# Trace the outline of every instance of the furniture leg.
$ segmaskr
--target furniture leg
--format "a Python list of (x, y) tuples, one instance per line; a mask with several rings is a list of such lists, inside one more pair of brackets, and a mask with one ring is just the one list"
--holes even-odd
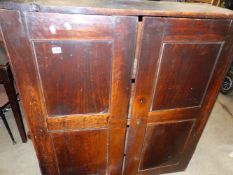
[(10, 136), (13, 143), (14, 144), (16, 144), (16, 142), (11, 131), (11, 130), (5, 117), (5, 113), (4, 115), (3, 111), (0, 111), (0, 115), (7, 130)]
[(13, 78), (11, 73), (10, 68), (11, 67), (7, 66), (6, 74), (7, 74), (4, 84), (5, 89), (9, 100), (10, 105), (12, 109), (17, 126), (18, 129), (21, 137), (22, 142), (25, 143), (27, 142), (27, 138), (26, 134), (22, 117), (19, 106), (16, 92), (14, 88)]

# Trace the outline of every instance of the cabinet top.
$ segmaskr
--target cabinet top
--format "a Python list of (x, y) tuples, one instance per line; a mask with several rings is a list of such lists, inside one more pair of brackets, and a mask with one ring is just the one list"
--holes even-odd
[(226, 9), (205, 4), (192, 3), (170, 2), (153, 1), (133, 0), (45, 0), (4, 0), (0, 2), (0, 8), (3, 9), (19, 10), (24, 11), (52, 12), (55, 13), (67, 13), (74, 14), (72, 13), (107, 15), (119, 15), (142, 16), (158, 16), (177, 17), (200, 18), (233, 18), (233, 11)]

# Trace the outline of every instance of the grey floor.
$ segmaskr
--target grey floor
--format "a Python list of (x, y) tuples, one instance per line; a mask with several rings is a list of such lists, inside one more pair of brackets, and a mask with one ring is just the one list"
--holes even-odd
[[(174, 173), (168, 175), (233, 175), (233, 96), (227, 96), (219, 95), (218, 99), (213, 110), (207, 125), (198, 145), (196, 150), (188, 167), (185, 172)], [(13, 145), (1, 121), (0, 122), (0, 175), (40, 175), (40, 173), (37, 161), (36, 156), (33, 150), (33, 146), (30, 140), (25, 144), (21, 143), (11, 111), (6, 114), (10, 125), (17, 141), (17, 145)]]

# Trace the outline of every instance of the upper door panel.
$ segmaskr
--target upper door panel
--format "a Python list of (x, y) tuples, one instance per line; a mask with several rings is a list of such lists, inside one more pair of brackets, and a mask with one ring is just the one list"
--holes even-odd
[(33, 46), (39, 73), (47, 111), (48, 117), (76, 114), (91, 114), (98, 113), (103, 114), (109, 112), (111, 91), (112, 61), (114, 54), (114, 28), (115, 18), (111, 17), (99, 16), (52, 14), (41, 14), (29, 13), (27, 16), (29, 34), (31, 38)]
[(152, 111), (158, 110), (180, 108), (200, 106), (212, 71), (221, 48), (221, 43), (211, 43), (199, 42), (195, 43), (191, 42), (183, 42), (181, 43), (174, 41), (170, 42), (164, 42), (161, 49), (160, 64), (158, 70), (154, 98), (153, 97)]
[(112, 53), (113, 45), (111, 40), (79, 41), (69, 41), (35, 41), (34, 45), (37, 61), (39, 71), (47, 110), (49, 117), (60, 115), (80, 114), (97, 113), (105, 113), (109, 112), (111, 85)]

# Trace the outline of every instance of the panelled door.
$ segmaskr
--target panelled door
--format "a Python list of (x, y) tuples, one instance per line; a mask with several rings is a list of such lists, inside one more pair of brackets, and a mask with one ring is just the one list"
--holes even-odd
[(142, 21), (141, 33), (139, 46), (139, 56), (135, 88), (132, 99), (132, 105), (130, 115), (131, 118), (126, 155), (125, 175), (146, 174), (155, 174), (185, 169), (189, 159), (194, 149), (208, 116), (217, 94), (221, 81), (218, 76), (223, 77), (224, 72), (222, 70), (229, 58), (229, 49), (226, 43), (226, 38), (230, 25), (230, 21), (224, 20), (172, 18), (161, 18), (145, 17)]
[(121, 174), (122, 169), (125, 139), (126, 121), (128, 109), (131, 83), (131, 71), (134, 55), (136, 34), (137, 18), (133, 17), (109, 16), (44, 13), (24, 13), (21, 17), (18, 12), (12, 11), (1, 11), (1, 16), (8, 20), (3, 21), (2, 30), (10, 58), (11, 64), (14, 69), (15, 75), (23, 100), (32, 137), (40, 163), (42, 174), (82, 175), (86, 174), (90, 175), (94, 174), (98, 175), (113, 174), (117, 175)]

